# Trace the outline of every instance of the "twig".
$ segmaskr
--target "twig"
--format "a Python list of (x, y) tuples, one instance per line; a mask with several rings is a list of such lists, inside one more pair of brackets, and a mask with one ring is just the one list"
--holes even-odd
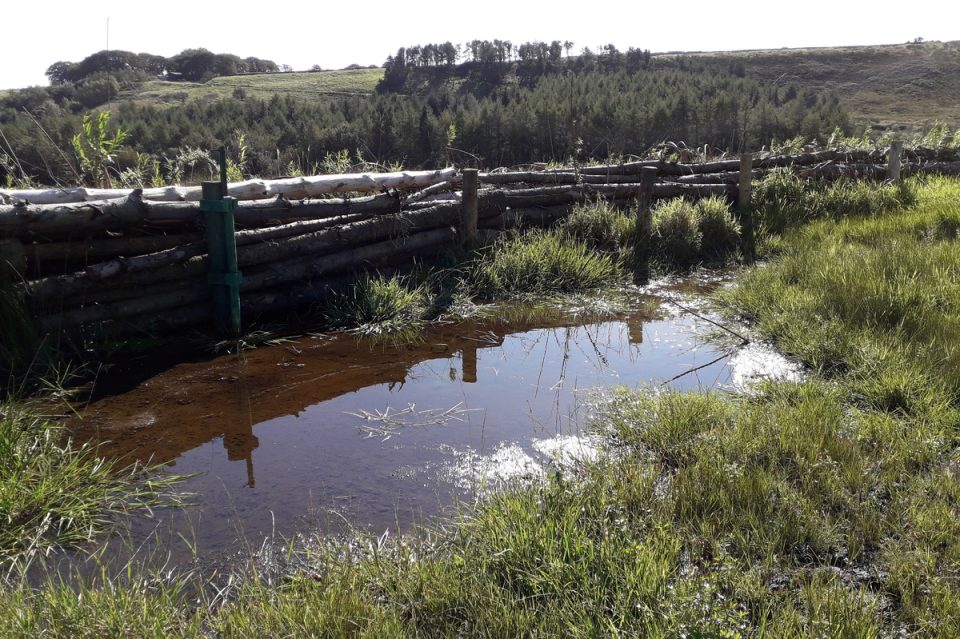
[(683, 305), (671, 298), (664, 298), (664, 301), (674, 304), (683, 311), (692, 315), (715, 326), (741, 340), (741, 346), (744, 346), (750, 343), (749, 339), (726, 326), (703, 315), (694, 310)]
[(661, 383), (660, 386), (664, 386), (674, 381), (708, 367), (724, 359), (731, 357), (734, 353), (733, 351), (729, 351), (711, 361), (701, 365), (697, 366), (675, 376)]

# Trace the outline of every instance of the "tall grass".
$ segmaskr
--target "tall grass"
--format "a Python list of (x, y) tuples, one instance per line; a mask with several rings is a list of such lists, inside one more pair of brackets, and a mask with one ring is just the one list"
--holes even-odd
[(412, 285), (407, 278), (365, 274), (345, 291), (336, 292), (322, 310), (328, 322), (335, 328), (349, 328), (365, 334), (388, 334), (406, 330), (422, 323), (427, 306), (427, 293), (424, 287)]
[(175, 477), (148, 476), (141, 468), (122, 469), (117, 464), (101, 460), (91, 446), (77, 444), (69, 439), (64, 429), (49, 423), (14, 405), (3, 403), (0, 407), (0, 567), (6, 569), (21, 568), (58, 548), (75, 548), (96, 538), (115, 524), (119, 515), (165, 503), (178, 503), (175, 495), (166, 490)]
[(733, 217), (728, 203), (720, 197), (711, 197), (693, 203), (683, 199), (666, 200), (657, 203), (652, 212), (652, 248), (654, 257), (662, 267), (670, 269), (686, 269), (705, 260), (724, 260), (737, 252), (740, 241), (740, 227)]
[(909, 206), (915, 201), (914, 182), (906, 181), (897, 184), (880, 184), (870, 181), (843, 179), (830, 183), (806, 180), (798, 176), (790, 169), (775, 169), (754, 186), (752, 193), (752, 204), (755, 218), (754, 222), (759, 228), (759, 235), (779, 235), (792, 228), (796, 228), (817, 220), (826, 219), (840, 219), (853, 216), (878, 216)]
[(512, 234), (500, 239), (472, 265), (465, 279), (465, 286), (471, 294), (481, 299), (496, 299), (528, 297), (588, 291), (617, 283), (624, 275), (617, 261), (607, 255), (593, 250), (581, 240), (571, 238), (557, 231), (531, 231), (525, 234)]

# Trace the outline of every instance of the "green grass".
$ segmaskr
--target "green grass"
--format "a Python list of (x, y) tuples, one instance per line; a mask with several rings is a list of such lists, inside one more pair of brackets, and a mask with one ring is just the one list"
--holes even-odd
[(154, 80), (145, 83), (135, 90), (123, 93), (119, 98), (130, 101), (165, 104), (178, 104), (191, 99), (214, 100), (233, 98), (235, 90), (240, 89), (250, 98), (270, 99), (274, 94), (289, 95), (305, 98), (342, 95), (370, 95), (383, 75), (383, 69), (357, 69), (351, 70), (263, 74), (217, 77), (205, 83), (177, 82)]
[(124, 469), (116, 464), (102, 460), (90, 446), (76, 444), (67, 438), (65, 430), (11, 404), (1, 404), (0, 409), (0, 569), (6, 571), (22, 568), (58, 548), (75, 548), (96, 539), (116, 523), (120, 515), (165, 503), (178, 503), (174, 496), (166, 492), (167, 485), (177, 478), (151, 477), (141, 468)]
[(407, 278), (364, 275), (345, 291), (335, 293), (322, 310), (327, 321), (333, 328), (348, 328), (363, 334), (386, 334), (402, 332), (418, 326), (423, 322), (428, 307), (426, 287), (413, 285)]
[(472, 295), (483, 300), (510, 299), (582, 292), (611, 286), (623, 279), (623, 271), (615, 259), (594, 250), (582, 241), (556, 231), (537, 231), (520, 234), (511, 234), (501, 238), (470, 267), (464, 286)]
[(752, 205), (754, 212), (754, 223), (758, 228), (758, 235), (776, 240), (786, 231), (822, 219), (840, 219), (853, 216), (859, 217), (882, 216), (913, 204), (915, 200), (912, 181), (906, 181), (898, 185), (880, 185), (872, 181), (842, 180), (830, 183), (805, 180), (795, 175), (792, 171), (778, 169), (771, 172), (755, 185), (752, 195)]

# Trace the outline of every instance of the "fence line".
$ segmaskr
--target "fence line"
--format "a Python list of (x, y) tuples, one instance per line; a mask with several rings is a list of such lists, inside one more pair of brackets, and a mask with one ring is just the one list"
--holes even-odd
[[(317, 298), (329, 285), (329, 277), (361, 268), (374, 268), (426, 257), (456, 245), (474, 247), (482, 231), (549, 224), (566, 216), (575, 204), (599, 199), (638, 201), (641, 227), (650, 230), (650, 205), (656, 199), (718, 195), (737, 203), (748, 257), (752, 251), (753, 225), (749, 207), (751, 181), (778, 167), (791, 167), (799, 176), (826, 181), (844, 176), (894, 179), (917, 173), (960, 173), (960, 162), (941, 150), (909, 149), (891, 153), (846, 152), (831, 150), (788, 156), (753, 156), (688, 165), (658, 161), (549, 170), (482, 173), (469, 169), (387, 174), (391, 179), (375, 182), (391, 192), (352, 198), (291, 201), (282, 192), (268, 200), (249, 200), (236, 203), (235, 222), (240, 229), (232, 243), (243, 277), (237, 285), (244, 313), (278, 311)], [(0, 265), (12, 272), (29, 311), (43, 332), (70, 330), (107, 321), (139, 330), (200, 324), (209, 317), (210, 265), (205, 241), (204, 203), (191, 201), (148, 201), (138, 189), (116, 199), (50, 204), (22, 201), (0, 206)], [(354, 181), (353, 176), (334, 176), (330, 181), (310, 178), (314, 184), (371, 185), (366, 174)]]

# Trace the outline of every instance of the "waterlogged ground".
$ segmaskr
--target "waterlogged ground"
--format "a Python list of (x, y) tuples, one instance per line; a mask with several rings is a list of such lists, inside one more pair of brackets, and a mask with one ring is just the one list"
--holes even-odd
[[(763, 375), (796, 376), (797, 368), (760, 345), (739, 346), (735, 337), (707, 340), (718, 326), (664, 299), (695, 307), (697, 295), (718, 282), (662, 282), (612, 305), (594, 300), (563, 309), (500, 307), (483, 319), (427, 327), (418, 343), (397, 345), (347, 334), (312, 336), (206, 361), (178, 364), (121, 393), (103, 397), (83, 410), (74, 430), (80, 439), (105, 441), (105, 453), (131, 460), (161, 462), (172, 472), (194, 475), (183, 484), (197, 506), (185, 512), (158, 512), (153, 520), (136, 522), (129, 538), (136, 544), (153, 530), (208, 558), (238, 550), (238, 538), (255, 547), (264, 537), (319, 530), (338, 534), (355, 527), (379, 534), (427, 518), (506, 481), (541, 476), (545, 470), (597, 455), (597, 446), (585, 428), (592, 408), (606, 389), (620, 385), (649, 387), (651, 393), (664, 384), (678, 389), (741, 388)], [(124, 380), (103, 379), (105, 389)]]

